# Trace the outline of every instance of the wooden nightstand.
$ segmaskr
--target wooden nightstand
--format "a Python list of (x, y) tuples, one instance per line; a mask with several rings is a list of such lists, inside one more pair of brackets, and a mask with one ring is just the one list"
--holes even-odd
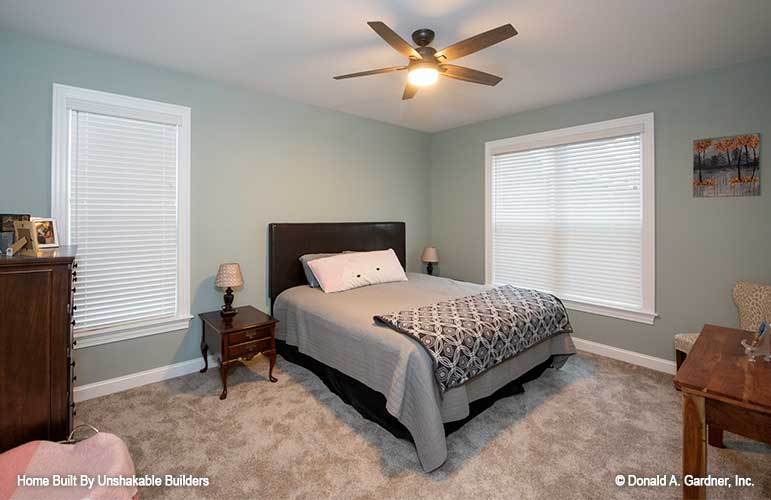
[(206, 341), (206, 335), (220, 335), (220, 373), (223, 386), (223, 390), (220, 396), (221, 400), (227, 398), (227, 378), (229, 366), (240, 359), (249, 360), (261, 352), (270, 358), (269, 379), (272, 383), (278, 381), (272, 374), (276, 359), (275, 338), (275, 326), (277, 320), (251, 306), (237, 307), (238, 313), (231, 318), (222, 318), (218, 310), (199, 314), (203, 324), (203, 329), (201, 343), (201, 352), (206, 366), (199, 372), (204, 373), (208, 368), (208, 360), (207, 355), (209, 347)]

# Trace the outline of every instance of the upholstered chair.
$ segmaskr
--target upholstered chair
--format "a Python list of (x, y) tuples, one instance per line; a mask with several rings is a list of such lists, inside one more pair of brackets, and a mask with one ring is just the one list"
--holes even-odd
[[(742, 330), (757, 331), (760, 325), (764, 321), (771, 324), (771, 285), (759, 284), (747, 282), (737, 282), (733, 290), (733, 299), (738, 310), (739, 326)], [(678, 370), (698, 338), (699, 333), (682, 333), (674, 336), (674, 344)]]

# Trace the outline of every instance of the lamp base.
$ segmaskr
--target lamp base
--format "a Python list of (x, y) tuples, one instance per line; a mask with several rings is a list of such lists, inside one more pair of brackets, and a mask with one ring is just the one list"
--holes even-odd
[(226, 318), (231, 318), (237, 314), (237, 309), (233, 308), (227, 311), (223, 305), (221, 309), (220, 308), (220, 313), (221, 317)]
[(427, 263), (427, 268), (426, 268), (428, 276), (429, 275), (433, 275), (433, 264), (430, 262)]
[(232, 288), (228, 287), (224, 296), (224, 305), (221, 307), (220, 312), (221, 317), (226, 318), (231, 318), (237, 314), (237, 309), (233, 308), (232, 305), (234, 298), (233, 292)]

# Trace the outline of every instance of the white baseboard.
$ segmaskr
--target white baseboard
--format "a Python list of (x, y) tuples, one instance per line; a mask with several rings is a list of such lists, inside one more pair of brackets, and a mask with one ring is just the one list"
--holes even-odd
[(667, 360), (636, 352), (622, 349), (591, 341), (573, 337), (574, 343), (577, 349), (602, 356), (640, 366), (661, 372), (674, 375), (676, 372), (676, 366), (674, 361)]
[[(144, 385), (174, 378), (196, 372), (202, 368), (202, 361), (199, 357), (195, 359), (143, 371), (85, 385), (74, 387), (74, 401), (78, 402), (119, 392)], [(676, 370), (674, 361), (672, 361), (618, 348), (595, 342), (573, 337), (574, 343), (577, 349), (613, 359), (644, 367), (669, 374), (674, 374)], [(219, 367), (218, 361), (214, 356), (209, 356), (209, 367)]]
[[(149, 384), (197, 372), (203, 367), (203, 361), (200, 357), (190, 360), (134, 373), (93, 383), (81, 385), (74, 388), (74, 401), (79, 402)], [(210, 355), (208, 359), (209, 369), (219, 367), (218, 359)]]

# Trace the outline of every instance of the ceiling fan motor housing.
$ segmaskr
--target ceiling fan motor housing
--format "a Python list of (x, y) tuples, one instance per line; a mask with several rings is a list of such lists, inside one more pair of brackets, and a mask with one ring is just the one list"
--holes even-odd
[(412, 38), (415, 43), (420, 47), (424, 47), (430, 44), (434, 39), (436, 33), (432, 30), (424, 28), (416, 30), (412, 34)]

